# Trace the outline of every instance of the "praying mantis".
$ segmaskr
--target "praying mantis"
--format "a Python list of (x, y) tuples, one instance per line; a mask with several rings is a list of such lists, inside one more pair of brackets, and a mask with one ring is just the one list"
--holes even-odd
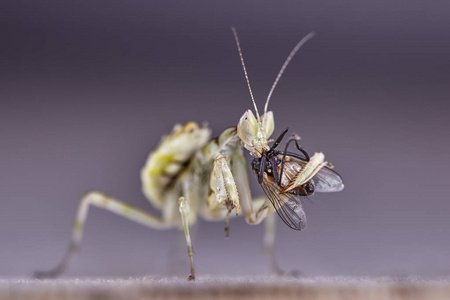
[[(342, 178), (325, 159), (324, 154), (318, 151), (311, 156), (299, 145), (297, 134), (290, 137), (282, 150), (277, 149), (289, 129), (285, 129), (275, 140), (269, 140), (275, 128), (273, 111), (268, 111), (268, 105), (272, 94), (285, 69), (295, 54), (315, 33), (310, 33), (298, 42), (284, 63), (273, 84), (266, 101), (263, 114), (260, 115), (254, 99), (236, 30), (232, 29), (255, 111), (247, 110), (242, 116), (236, 126), (225, 129), (217, 138), (211, 138), (211, 129), (191, 121), (183, 125), (177, 124), (169, 134), (163, 137), (156, 149), (150, 154), (141, 172), (142, 189), (144, 194), (155, 207), (161, 210), (161, 215), (151, 214), (98, 191), (90, 191), (82, 197), (76, 216), (70, 244), (61, 262), (52, 271), (38, 272), (34, 275), (39, 278), (59, 276), (65, 271), (79, 249), (85, 224), (90, 206), (96, 206), (151, 228), (164, 229), (178, 227), (184, 230), (190, 264), (189, 280), (195, 280), (194, 255), (189, 227), (200, 217), (212, 221), (225, 220), (226, 237), (229, 237), (229, 219), (234, 209), (236, 215), (242, 214), (248, 224), (258, 224), (267, 219), (264, 242), (272, 267), (277, 273), (281, 272), (273, 259), (274, 229), (274, 215), (276, 211), (286, 225), (295, 230), (303, 230), (306, 226), (306, 218), (301, 201), (301, 197), (310, 196), (317, 192), (340, 192), (344, 187)], [(252, 198), (250, 188), (244, 149), (248, 151), (251, 157), (250, 166), (266, 196)], [(288, 146), (293, 143), (296, 147), (296, 152), (289, 151)]]

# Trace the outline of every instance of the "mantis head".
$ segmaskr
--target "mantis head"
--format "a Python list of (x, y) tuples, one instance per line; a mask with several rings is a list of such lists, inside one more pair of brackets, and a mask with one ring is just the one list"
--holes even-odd
[(251, 110), (247, 110), (240, 119), (237, 127), (237, 131), (238, 135), (242, 142), (244, 147), (249, 150), (252, 155), (256, 157), (261, 157), (262, 153), (269, 150), (270, 148), (268, 145), (268, 140), (274, 130), (274, 119), (272, 111), (267, 112), (257, 119)]
[(256, 118), (251, 110), (247, 110), (240, 119), (237, 128), (238, 135), (242, 142), (244, 147), (249, 150), (252, 155), (256, 157), (261, 157), (263, 153), (269, 150), (268, 139), (274, 131), (274, 119), (272, 111), (267, 111), (268, 105), (272, 94), (285, 69), (295, 54), (308, 40), (314, 36), (313, 32), (309, 34), (299, 41), (287, 58), (277, 76), (268, 95), (264, 109), (264, 114), (260, 116), (255, 102), (250, 84), (242, 53), (238, 36), (235, 28), (232, 28), (244, 73), (255, 110)]

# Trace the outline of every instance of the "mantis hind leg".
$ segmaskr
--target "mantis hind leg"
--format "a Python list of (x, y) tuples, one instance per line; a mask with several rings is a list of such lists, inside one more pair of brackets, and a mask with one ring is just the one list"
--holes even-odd
[(286, 272), (280, 267), (276, 259), (274, 248), (275, 242), (276, 226), (276, 222), (277, 214), (271, 214), (266, 217), (265, 221), (264, 240), (264, 253), (266, 260), (268, 266), (271, 273), (277, 275), (281, 276), (286, 275), (295, 277), (299, 277), (302, 273), (298, 270), (294, 270)]
[(278, 275), (282, 275), (284, 273), (279, 266), (276, 260), (274, 249), (275, 238), (276, 228), (276, 221), (275, 216), (276, 215), (272, 214), (267, 217), (265, 221), (264, 240), (263, 239), (264, 245), (264, 253), (266, 260), (268, 266), (271, 273)]
[(86, 221), (89, 208), (92, 205), (108, 210), (128, 219), (149, 227), (163, 229), (173, 227), (173, 224), (161, 218), (141, 210), (137, 208), (99, 192), (94, 191), (86, 194), (82, 199), (78, 208), (75, 223), (73, 228), (71, 241), (67, 250), (61, 262), (53, 269), (49, 271), (39, 271), (34, 274), (34, 278), (52, 278), (57, 277), (64, 273), (79, 250), (82, 239), (84, 225)]

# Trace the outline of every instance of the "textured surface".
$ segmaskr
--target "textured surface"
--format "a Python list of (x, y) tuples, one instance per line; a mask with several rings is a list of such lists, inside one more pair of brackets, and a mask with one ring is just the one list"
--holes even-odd
[(70, 279), (37, 281), (39, 280), (6, 280), (0, 281), (0, 299), (142, 299), (209, 299), (213, 297), (217, 299), (348, 299), (450, 299), (450, 283), (448, 279), (431, 280), (417, 279), (361, 278), (357, 279), (341, 277), (325, 278), (305, 278), (299, 279), (272, 277), (202, 277), (194, 282), (189, 282), (182, 278), (146, 277), (142, 278), (118, 279)]

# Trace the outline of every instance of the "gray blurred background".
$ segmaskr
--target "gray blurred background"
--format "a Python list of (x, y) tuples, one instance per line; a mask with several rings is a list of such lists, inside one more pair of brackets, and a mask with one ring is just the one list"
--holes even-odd
[[(316, 195), (306, 207), (308, 229), (297, 233), (278, 221), (277, 256), (281, 267), (301, 269), (306, 275), (348, 275), (441, 276), (450, 274), (450, 204), (448, 192), (449, 147), (450, 7), (447, 1), (201, 1), (55, 1), (13, 1), (0, 2), (0, 277), (28, 277), (34, 270), (54, 267), (66, 250), (79, 198), (88, 190), (97, 189), (156, 213), (141, 193), (139, 171), (149, 153), (176, 122), (207, 121), (217, 135), (227, 126), (235, 126), (244, 111), (252, 107), (230, 26), (237, 27), (253, 88), (260, 110), (281, 64), (299, 39), (312, 30), (318, 33), (293, 60), (273, 95), (270, 107), (274, 112), (276, 123), (275, 135), (287, 126), (302, 137), (302, 144), (308, 152), (323, 151), (345, 180), (346, 188), (341, 193)], [(176, 230), (162, 231), (151, 230), (94, 207), (90, 212), (81, 252), (68, 272), (68, 276), (128, 276), (188, 274), (188, 266), (183, 237)], [(223, 223), (201, 222), (196, 230), (195, 247), (197, 274), (247, 275), (268, 274), (262, 251), (263, 226), (249, 226), (240, 218), (231, 220), (231, 239), (224, 239)], [(263, 194), (255, 178), (251, 178), (253, 194)]]

